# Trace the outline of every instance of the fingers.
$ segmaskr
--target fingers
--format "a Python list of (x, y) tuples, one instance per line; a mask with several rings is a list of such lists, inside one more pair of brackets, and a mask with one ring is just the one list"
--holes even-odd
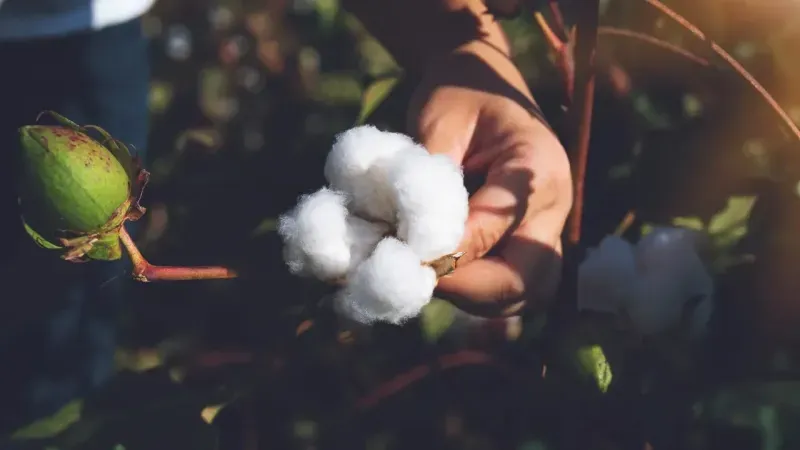
[[(506, 315), (516, 313), (526, 302), (543, 305), (553, 296), (559, 279), (561, 256), (561, 233), (572, 203), (572, 189), (568, 161), (559, 143), (553, 137), (553, 143), (539, 138), (537, 148), (519, 147), (519, 151), (508, 151), (504, 157), (496, 160), (490, 168), (486, 184), (471, 198), (466, 232), (460, 250), (466, 252), (467, 264), (461, 265), (451, 276), (441, 279), (438, 288), (443, 295), (465, 310), (482, 315)], [(497, 248), (496, 256), (486, 257), (486, 253)]]
[(487, 175), (486, 183), (470, 197), (469, 212), (463, 240), (458, 250), (466, 253), (462, 264), (482, 257), (488, 252), (512, 230), (521, 224), (526, 216), (529, 200), (533, 193), (534, 174), (532, 169), (518, 162), (500, 159), (494, 162)]
[(524, 306), (537, 310), (543, 310), (554, 297), (560, 279), (562, 250), (560, 240), (560, 231), (563, 226), (564, 214), (551, 211), (540, 214), (529, 226), (524, 226), (515, 230), (503, 245), (499, 255), (475, 260), (457, 270), (449, 276), (440, 279), (437, 288), (438, 295), (446, 298), (462, 309), (473, 314), (490, 317), (518, 314)]

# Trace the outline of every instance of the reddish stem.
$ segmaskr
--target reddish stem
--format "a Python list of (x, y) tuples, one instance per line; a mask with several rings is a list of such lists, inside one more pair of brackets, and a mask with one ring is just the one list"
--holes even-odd
[(592, 0), (581, 9), (575, 27), (576, 40), (575, 45), (575, 63), (573, 97), (574, 101), (568, 111), (570, 128), (568, 152), (572, 166), (572, 174), (574, 186), (574, 201), (568, 224), (568, 239), (571, 244), (576, 245), (580, 242), (584, 197), (584, 186), (589, 147), (595, 83), (595, 58), (597, 38), (599, 23), (599, 0)]
[(555, 64), (561, 73), (562, 79), (564, 83), (564, 87), (567, 103), (571, 102), (574, 82), (574, 61), (571, 46), (563, 41), (559, 36), (550, 26), (547, 21), (541, 13), (538, 12), (533, 15), (536, 21), (542, 30), (545, 40), (555, 57)]
[(649, 4), (673, 20), (691, 33), (696, 37), (708, 44), (713, 52), (719, 56), (753, 87), (785, 124), (796, 138), (800, 141), (800, 131), (794, 122), (778, 103), (762, 85), (734, 58), (721, 47), (709, 38), (698, 28), (682, 16), (662, 3), (658, 0), (644, 0)]
[[(382, 383), (368, 394), (360, 398), (356, 403), (356, 409), (365, 410), (373, 407), (388, 398), (431, 375), (435, 369), (430, 364), (423, 364), (414, 367)], [(471, 365), (498, 366), (496, 359), (488, 353), (470, 350), (465, 350), (441, 356), (436, 361), (439, 370), (446, 370)]]
[(123, 245), (128, 253), (133, 265), (133, 270), (132, 274), (133, 278), (140, 282), (161, 281), (176, 281), (237, 278), (238, 274), (230, 268), (215, 266), (185, 267), (177, 266), (159, 266), (150, 264), (142, 254), (127, 231), (122, 227), (120, 231), (120, 238)]
[(681, 56), (695, 63), (706, 67), (710, 65), (709, 61), (686, 50), (674, 44), (643, 33), (627, 29), (607, 26), (600, 26), (597, 33), (601, 36), (613, 36), (629, 38), (655, 46)]

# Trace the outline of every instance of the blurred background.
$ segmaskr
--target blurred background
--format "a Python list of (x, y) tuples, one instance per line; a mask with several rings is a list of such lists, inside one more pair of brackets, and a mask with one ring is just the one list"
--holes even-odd
[[(592, 247), (626, 221), (624, 236), (635, 238), (644, 227), (690, 217), (707, 221), (727, 211), (725, 232), (712, 236), (717, 254), (756, 255), (746, 263), (729, 265), (716, 273), (717, 303), (710, 337), (700, 345), (676, 339), (642, 350), (589, 317), (555, 325), (553, 316), (497, 321), (477, 320), (436, 299), (419, 319), (403, 327), (360, 328), (338, 320), (325, 305), (331, 288), (288, 275), (275, 229), (277, 216), (324, 183), (322, 165), (334, 136), (370, 113), (367, 121), (388, 129), (404, 130), (405, 109), (414, 82), (396, 77), (401, 73), (389, 54), (334, 0), (159, 0), (143, 22), (152, 44), (153, 73), (150, 94), (152, 129), (147, 166), (153, 176), (143, 198), (148, 210), (140, 240), (142, 250), (154, 263), (179, 265), (220, 264), (246, 268), (252, 275), (239, 280), (137, 285), (137, 299), (124, 319), (125, 345), (117, 352), (120, 374), (101, 400), (79, 409), (67, 409), (40, 430), (67, 429), (52, 448), (133, 449), (447, 449), (800, 449), (800, 385), (793, 354), (798, 318), (797, 286), (800, 150), (762, 98), (702, 42), (642, 1), (603, 0), (598, 54), (599, 73), (587, 180), (584, 239)], [(671, 0), (665, 1), (732, 54), (775, 97), (795, 122), (800, 123), (800, 90), (797, 83), (800, 4), (789, 0)], [(562, 81), (542, 33), (532, 15), (504, 21), (518, 63), (550, 123), (561, 133), (564, 123)], [(578, 342), (602, 342), (615, 378), (605, 396), (578, 376), (568, 362)], [(563, 2), (567, 23), (579, 2)]]

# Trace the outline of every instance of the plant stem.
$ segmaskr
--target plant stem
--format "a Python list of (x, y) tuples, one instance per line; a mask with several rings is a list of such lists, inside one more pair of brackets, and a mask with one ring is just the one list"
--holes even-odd
[(584, 199), (584, 187), (591, 128), (595, 81), (595, 55), (599, 22), (599, 0), (590, 0), (585, 6), (581, 8), (575, 26), (575, 65), (573, 99), (568, 112), (568, 122), (570, 126), (568, 152), (572, 166), (572, 174), (574, 186), (574, 201), (567, 228), (569, 242), (574, 245), (579, 244), (581, 235), (581, 227)]
[(498, 361), (491, 354), (473, 350), (462, 350), (451, 354), (446, 354), (438, 357), (434, 365), (428, 364), (422, 364), (414, 367), (382, 383), (366, 395), (356, 401), (356, 408), (361, 411), (365, 411), (435, 373), (436, 369), (441, 370), (453, 369), (465, 366), (492, 366), (511, 374), (509, 369)]
[(690, 32), (699, 39), (707, 43), (713, 52), (719, 56), (745, 80), (749, 83), (768, 104), (771, 108), (780, 118), (796, 138), (800, 141), (800, 130), (790, 117), (764, 87), (734, 58), (721, 47), (709, 38), (698, 28), (682, 16), (662, 3), (658, 0), (644, 0), (650, 5), (657, 9)]
[(141, 282), (160, 281), (176, 281), (237, 278), (238, 274), (230, 268), (218, 266), (185, 267), (177, 266), (158, 266), (149, 263), (142, 254), (125, 228), (121, 226), (120, 233), (120, 238), (130, 258), (133, 265), (132, 275), (134, 279)]
[(608, 26), (600, 26), (598, 29), (599, 36), (614, 37), (623, 37), (628, 38), (652, 45), (681, 56), (701, 66), (708, 67), (710, 64), (708, 60), (676, 45), (647, 34), (627, 29)]

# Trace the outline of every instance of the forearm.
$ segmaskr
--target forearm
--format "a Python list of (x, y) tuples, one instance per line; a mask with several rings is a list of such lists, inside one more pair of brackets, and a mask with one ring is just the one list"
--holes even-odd
[(480, 0), (343, 0), (343, 6), (357, 17), (364, 25), (387, 49), (401, 66), (412, 73), (419, 73), (433, 61), (465, 45), (481, 41), (509, 57), (510, 49), (505, 36), (499, 24), (492, 15), (488, 13), (485, 4)]

